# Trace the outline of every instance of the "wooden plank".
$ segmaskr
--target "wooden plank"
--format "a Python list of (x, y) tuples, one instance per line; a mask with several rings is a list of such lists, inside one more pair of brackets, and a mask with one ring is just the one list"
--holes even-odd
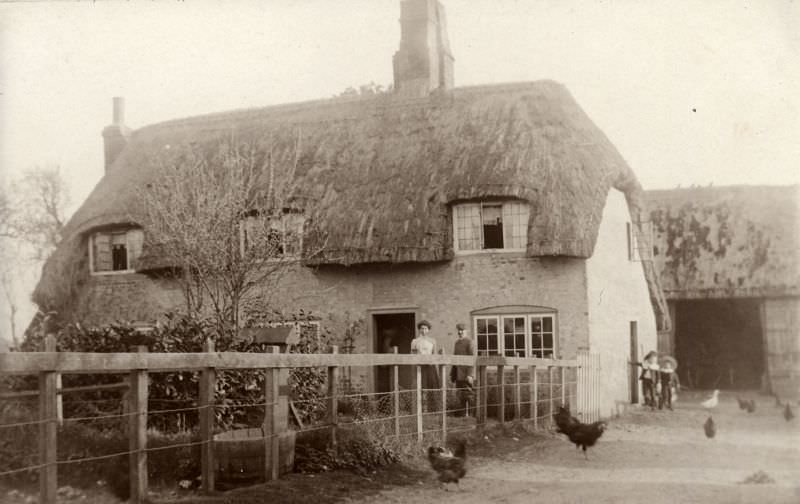
[[(129, 405), (127, 409), (130, 414), (129, 421), (129, 468), (130, 502), (140, 504), (147, 501), (148, 480), (147, 463), (147, 430), (148, 408), (148, 374), (146, 370), (132, 370), (129, 375), (130, 389), (128, 395)], [(137, 351), (143, 353), (148, 351), (145, 346), (138, 346)]]
[[(400, 436), (400, 397), (399, 374), (399, 366), (395, 365), (392, 368), (392, 378), (393, 402), (394, 428), (395, 436)], [(398, 353), (399, 349), (396, 345), (392, 349), (394, 354)]]
[[(200, 439), (203, 443), (201, 447), (201, 479), (203, 491), (207, 493), (213, 492), (215, 488), (214, 459), (213, 441), (215, 418), (215, 393), (216, 371), (212, 366), (202, 369), (199, 385), (199, 421)], [(203, 347), (209, 352), (214, 352), (214, 342), (208, 338)]]
[(550, 422), (552, 425), (553, 419), (553, 397), (554, 393), (553, 388), (553, 367), (548, 366), (549, 384), (548, 409), (548, 413), (550, 417)]
[(479, 416), (479, 425), (485, 425), (487, 419), (488, 385), (488, 376), (487, 367), (481, 365), (479, 368), (479, 373), (480, 387), (478, 397), (479, 395), (479, 403), (477, 409), (477, 413)]
[(566, 372), (567, 368), (560, 368), (561, 394), (561, 405), (566, 407)]
[(422, 367), (418, 365), (415, 366), (416, 372), (416, 416), (417, 438), (418, 442), (423, 440), (423, 400), (422, 377)]
[[(39, 502), (46, 504), (56, 504), (58, 483), (57, 478), (57, 396), (56, 392), (57, 382), (57, 373), (52, 371), (39, 372), (39, 420), (41, 421), (39, 429), (39, 463), (44, 465), (39, 469)], [(46, 346), (54, 346), (55, 338), (51, 333), (47, 338)]]
[(514, 421), (521, 421), (521, 392), (520, 375), (520, 371), (519, 366), (514, 366), (514, 371), (515, 387), (514, 392), (515, 408), (515, 412)]
[(534, 423), (534, 428), (538, 428), (538, 374), (536, 366), (531, 366), (530, 369), (532, 386), (531, 384), (531, 413), (533, 417)]
[(573, 360), (560, 360), (491, 356), (398, 354), (274, 354), (233, 352), (207, 353), (90, 353), (68, 352), (13, 352), (0, 354), (0, 374), (31, 374), (46, 371), (54, 371), (64, 373), (117, 373), (128, 372), (133, 369), (143, 369), (152, 372), (198, 370), (205, 368), (228, 369), (258, 369), (274, 367), (287, 368), (304, 367), (414, 365), (457, 365), (464, 366), (477, 365), (494, 366), (501, 365), (573, 367), (578, 363)]
[(289, 400), (289, 405), (290, 411), (292, 414), (300, 430), (303, 430), (305, 427), (302, 422), (301, 416), (297, 410), (292, 400)]
[[(328, 421), (331, 426), (331, 445), (335, 448), (337, 444), (338, 414), (338, 369), (335, 365), (328, 368)], [(331, 354), (338, 354), (338, 346), (333, 345), (331, 349)]]
[[(44, 352), (57, 352), (57, 343), (55, 334), (51, 333), (46, 336), (44, 344)], [(63, 425), (63, 398), (59, 396), (56, 399), (56, 417), (59, 426)], [(56, 373), (56, 391), (62, 388), (62, 377), (60, 373)]]
[(446, 374), (446, 368), (445, 364), (440, 366), (441, 386), (441, 414), (442, 436), (443, 441), (445, 441), (447, 437), (447, 386), (448, 380)]
[[(277, 368), (272, 368), (268, 370), (270, 374), (269, 379), (269, 398), (265, 401), (272, 404), (269, 410), (270, 416), (270, 431), (268, 460), (270, 460), (269, 469), (267, 476), (267, 480), (278, 480), (280, 473), (280, 440), (279, 436), (285, 426), (280, 425), (282, 416), (281, 399), (280, 389), (281, 385), (281, 370)], [(280, 348), (277, 346), (271, 346), (266, 350), (272, 355), (280, 354)], [(288, 397), (282, 398), (288, 402)]]
[(501, 425), (505, 423), (505, 381), (504, 366), (500, 364), (497, 368), (497, 381), (499, 392), (499, 406), (498, 421)]

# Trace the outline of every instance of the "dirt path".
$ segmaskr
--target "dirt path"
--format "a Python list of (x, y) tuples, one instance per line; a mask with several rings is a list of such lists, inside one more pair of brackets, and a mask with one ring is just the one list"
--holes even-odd
[[(714, 503), (767, 502), (800, 503), (800, 425), (786, 423), (770, 398), (759, 398), (760, 406), (753, 415), (740, 411), (732, 396), (724, 396), (714, 415), (719, 435), (712, 441), (705, 437), (702, 427), (707, 415), (698, 405), (699, 398), (688, 395), (674, 412), (637, 410), (621, 419), (609, 422), (609, 427), (600, 443), (590, 451), (588, 462), (561, 436), (538, 437), (530, 443), (521, 441), (516, 449), (507, 442), (499, 442), (494, 456), (488, 456), (482, 450), (471, 459), (471, 469), (459, 492), (445, 492), (429, 480), (412, 488), (395, 488), (351, 502), (451, 502), (460, 504), (486, 502), (521, 503), (539, 502), (558, 503), (598, 502), (619, 503), (627, 502), (666, 503), (710, 502)], [(763, 471), (776, 482), (769, 484), (739, 484), (757, 471)]]

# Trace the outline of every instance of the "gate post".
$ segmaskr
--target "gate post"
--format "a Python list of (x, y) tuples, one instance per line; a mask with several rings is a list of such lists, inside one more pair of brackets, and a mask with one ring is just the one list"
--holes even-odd
[[(39, 418), (41, 422), (39, 426), (39, 462), (42, 466), (39, 471), (39, 501), (46, 504), (55, 504), (57, 497), (57, 384), (57, 373), (53, 371), (39, 372)], [(45, 342), (45, 350), (49, 352), (55, 351), (55, 338), (54, 334), (47, 334)]]
[[(215, 479), (213, 437), (215, 414), (215, 393), (216, 371), (214, 367), (206, 367), (201, 372), (199, 387), (199, 432), (201, 444), (201, 477), (203, 490), (208, 493), (215, 490)], [(214, 352), (214, 343), (211, 339), (207, 339), (204, 344), (204, 351), (209, 353)]]
[[(128, 410), (130, 414), (129, 421), (129, 466), (130, 502), (139, 504), (147, 501), (148, 478), (147, 465), (147, 425), (148, 403), (148, 374), (146, 369), (131, 369), (129, 376), (130, 385), (128, 391)], [(134, 348), (137, 353), (147, 353), (147, 347), (142, 345)]]

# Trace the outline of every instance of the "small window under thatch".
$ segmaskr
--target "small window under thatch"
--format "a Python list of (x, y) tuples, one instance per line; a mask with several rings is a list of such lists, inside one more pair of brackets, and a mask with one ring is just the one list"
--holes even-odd
[(143, 240), (143, 231), (139, 229), (125, 229), (97, 232), (91, 235), (89, 239), (89, 258), (90, 270), (92, 274), (101, 274), (130, 272), (134, 270), (133, 264), (141, 255)]
[(453, 207), (454, 247), (456, 251), (499, 250), (525, 250), (527, 239), (527, 232), (529, 212), (529, 204), (519, 201), (508, 201), (506, 202), (486, 202), (457, 204)]

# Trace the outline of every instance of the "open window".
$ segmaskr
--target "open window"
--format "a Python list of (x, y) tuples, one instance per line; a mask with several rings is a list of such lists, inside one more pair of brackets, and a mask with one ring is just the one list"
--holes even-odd
[(529, 211), (529, 204), (519, 201), (465, 203), (453, 205), (454, 250), (463, 252), (467, 251), (496, 250), (524, 251), (526, 246)]
[(285, 211), (278, 215), (265, 215), (254, 212), (242, 219), (240, 227), (240, 246), (242, 254), (255, 252), (261, 255), (266, 259), (288, 259), (300, 257), (302, 251), (305, 220), (304, 216), (298, 212)]
[(134, 271), (134, 263), (141, 254), (143, 239), (143, 231), (139, 229), (132, 229), (118, 229), (93, 233), (89, 239), (89, 257), (90, 273), (99, 275), (103, 274), (126, 273)]

